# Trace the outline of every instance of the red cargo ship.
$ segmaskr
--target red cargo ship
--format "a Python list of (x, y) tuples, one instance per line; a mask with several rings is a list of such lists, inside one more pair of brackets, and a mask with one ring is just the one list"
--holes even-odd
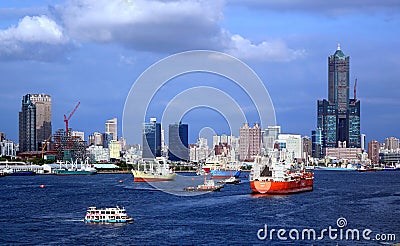
[(255, 161), (253, 165), (250, 176), (250, 186), (253, 193), (270, 194), (285, 194), (302, 192), (309, 191), (313, 191), (313, 183), (314, 177), (313, 173), (309, 172), (305, 172), (305, 170), (301, 168), (296, 168), (296, 164), (285, 163), (284, 161), (269, 162), (261, 161), (262, 158), (258, 157)]

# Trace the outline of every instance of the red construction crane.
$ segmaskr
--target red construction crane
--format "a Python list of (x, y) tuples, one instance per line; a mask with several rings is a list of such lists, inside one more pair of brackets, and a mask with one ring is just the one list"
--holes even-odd
[(78, 103), (68, 117), (68, 119), (64, 113), (64, 121), (66, 125), (66, 135), (68, 135), (68, 130), (69, 128), (68, 123), (70, 119), (73, 115), (79, 106), (80, 104), (80, 102), (78, 102)]

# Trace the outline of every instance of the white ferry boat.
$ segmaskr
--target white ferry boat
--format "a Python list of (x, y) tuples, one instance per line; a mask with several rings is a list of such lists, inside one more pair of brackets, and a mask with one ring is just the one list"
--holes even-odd
[(121, 208), (117, 206), (116, 207), (104, 208), (89, 207), (87, 210), (85, 217), (85, 222), (88, 223), (132, 223), (134, 218), (128, 217), (125, 208)]

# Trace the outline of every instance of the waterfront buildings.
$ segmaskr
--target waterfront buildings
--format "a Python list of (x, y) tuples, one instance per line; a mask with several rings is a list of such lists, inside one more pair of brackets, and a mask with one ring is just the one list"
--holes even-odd
[(399, 139), (394, 137), (390, 137), (385, 139), (385, 149), (390, 151), (391, 150), (395, 150), (399, 149), (400, 145), (399, 147)]
[(98, 132), (95, 132), (90, 135), (89, 134), (88, 140), (88, 144), (90, 145), (99, 146), (103, 146), (103, 134)]
[(208, 145), (208, 140), (205, 138), (198, 138), (197, 143), (195, 144), (191, 144), (189, 150), (190, 157), (190, 161), (195, 162), (205, 162), (206, 158), (211, 154), (212, 150)]
[(349, 91), (350, 83), (349, 78), (350, 58), (343, 53), (339, 44), (337, 49), (333, 55), (329, 56), (328, 61), (328, 100), (318, 100), (318, 111), (317, 126), (322, 130), (323, 148), (338, 148), (338, 142), (346, 142), (346, 146), (349, 148), (361, 148), (360, 125), (360, 102), (356, 97), (356, 84), (354, 88), (354, 98), (350, 99)]
[(116, 140), (112, 140), (109, 142), (109, 146), (110, 158), (112, 160), (119, 160), (121, 155), (121, 144)]
[(243, 127), (240, 128), (239, 153), (239, 160), (242, 161), (252, 161), (254, 160), (254, 156), (260, 155), (261, 153), (261, 131), (260, 127), (258, 123), (255, 123), (253, 127), (249, 127), (248, 123), (244, 123)]
[(114, 140), (118, 140), (117, 129), (117, 118), (112, 118), (114, 119), (107, 120), (105, 124), (105, 134), (108, 134), (112, 136), (111, 139)]
[(368, 157), (371, 161), (372, 164), (378, 164), (379, 162), (379, 161), (380, 143), (378, 141), (374, 140), (373, 140), (368, 143)]
[(91, 161), (100, 162), (109, 162), (110, 160), (110, 152), (108, 148), (103, 148), (103, 146), (98, 146), (92, 145), (87, 148), (88, 157), (89, 156), (91, 160)]
[(293, 156), (293, 158), (300, 159), (302, 158), (302, 144), (301, 135), (297, 134), (279, 134), (277, 140), (275, 141), (278, 145), (280, 149), (286, 149), (289, 154), (290, 152)]
[(7, 156), (11, 157), (15, 157), (17, 152), (17, 146), (13, 141), (9, 140), (6, 140), (5, 138), (1, 140), (0, 141), (0, 157)]
[(142, 146), (142, 157), (145, 158), (150, 158), (161, 157), (161, 124), (156, 122), (156, 118), (150, 118), (149, 122), (143, 124)]
[(188, 124), (182, 124), (180, 121), (179, 123), (171, 124), (169, 126), (169, 146), (168, 154), (169, 160), (174, 161), (189, 161), (189, 157), (188, 134)]
[(345, 146), (341, 146), (337, 148), (326, 148), (326, 156), (332, 159), (341, 160), (353, 160), (358, 161), (361, 157), (362, 152), (361, 148), (346, 148)]

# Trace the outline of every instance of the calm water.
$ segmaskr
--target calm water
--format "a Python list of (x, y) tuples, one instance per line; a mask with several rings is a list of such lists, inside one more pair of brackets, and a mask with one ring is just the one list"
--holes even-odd
[[(200, 196), (184, 197), (153, 190), (146, 184), (134, 184), (131, 175), (57, 176), (11, 177), (0, 178), (0, 244), (13, 245), (25, 244), (68, 245), (144, 245), (174, 244), (182, 245), (205, 244), (224, 245), (228, 244), (239, 245), (255, 244), (330, 245), (389, 245), (400, 242), (400, 172), (352, 173), (335, 173), (315, 171), (314, 191), (286, 196), (255, 196), (250, 194), (249, 184), (245, 181), (238, 185), (228, 185), (220, 192), (208, 193)], [(256, 233), (267, 224), (268, 228), (302, 230), (308, 227), (319, 231), (330, 226), (337, 228), (337, 220), (340, 216), (347, 220), (347, 228), (363, 230), (367, 228), (372, 230), (371, 236), (377, 233), (396, 233), (396, 242), (330, 240), (327, 235), (323, 241), (302, 240), (279, 240), (275, 234), (272, 240), (267, 239), (260, 242)], [(126, 207), (128, 214), (134, 217), (135, 223), (124, 225), (93, 225), (84, 223), (83, 220), (87, 206), (113, 206), (117, 204)], [(41, 184), (47, 185), (44, 189), (39, 188)], [(118, 180), (126, 180), (122, 184)]]

